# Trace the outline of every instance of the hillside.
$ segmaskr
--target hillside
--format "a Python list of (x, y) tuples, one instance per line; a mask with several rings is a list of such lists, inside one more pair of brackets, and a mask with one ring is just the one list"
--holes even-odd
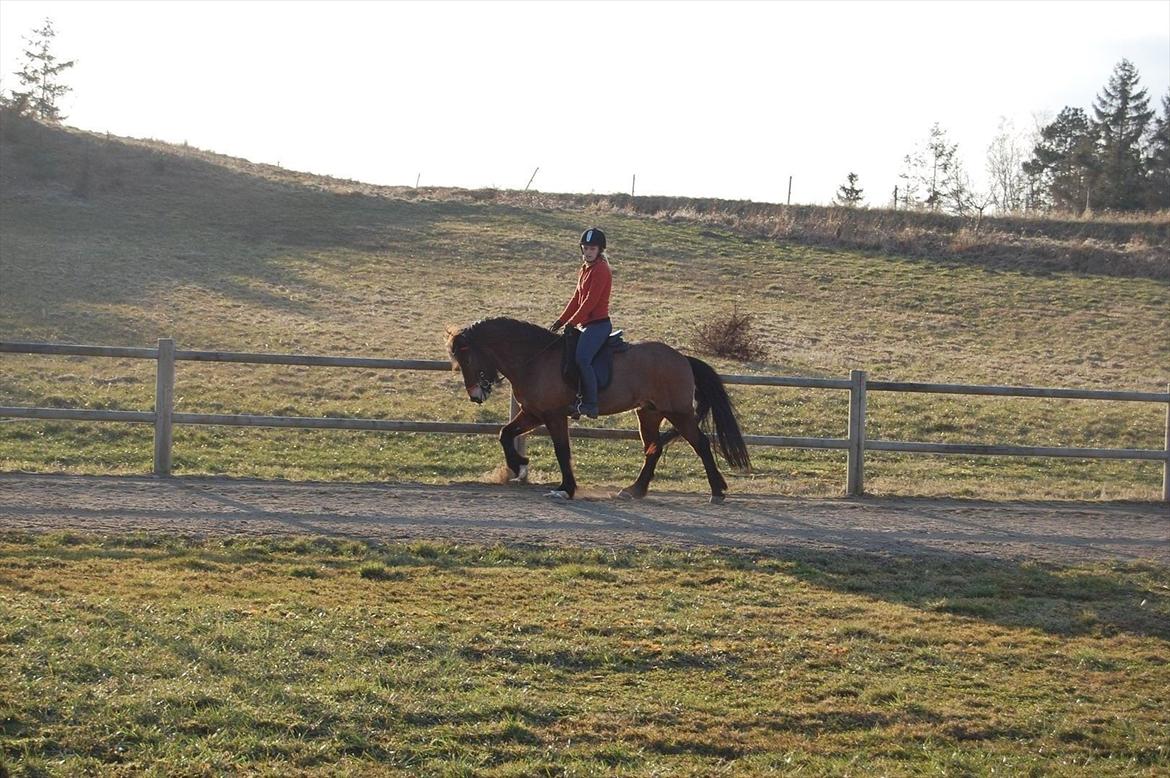
[[(1170, 217), (1085, 221), (987, 219), (979, 226), (942, 216), (681, 199), (378, 187), (258, 165), (188, 148), (49, 127), (3, 115), (0, 129), (0, 339), (144, 345), (172, 335), (180, 347), (443, 358), (443, 327), (501, 313), (544, 323), (556, 315), (575, 281), (575, 239), (583, 226), (598, 222), (611, 234), (616, 277), (615, 320), (634, 340), (657, 339), (690, 348), (697, 324), (734, 306), (753, 313), (770, 355), (758, 365), (710, 360), (726, 371), (842, 376), (860, 367), (876, 378), (1163, 390), (1170, 379), (1170, 250)], [(493, 440), (217, 430), (187, 430), (175, 448), (179, 471), (354, 479), (475, 478), (498, 461)], [(507, 403), (472, 408), (448, 376), (182, 365), (179, 409), (496, 420)], [(914, 399), (887, 395), (874, 401), (871, 435), (892, 438), (1148, 447), (1162, 444), (1159, 409), (1118, 404)], [(874, 488), (905, 492), (1134, 496), (1151, 495), (1160, 476), (1153, 465), (1014, 461), (874, 458)], [(0, 403), (150, 407), (152, 386), (146, 363), (0, 356)], [(141, 472), (150, 450), (139, 452), (140, 429), (23, 422), (0, 425), (0, 468)], [(830, 393), (745, 391), (737, 397), (752, 432), (841, 435), (845, 403)], [(827, 493), (837, 489), (836, 454), (770, 450), (760, 457), (759, 487)], [(592, 443), (578, 454), (593, 481), (619, 482), (636, 472), (636, 450)], [(679, 454), (664, 473), (689, 484), (696, 463)]]

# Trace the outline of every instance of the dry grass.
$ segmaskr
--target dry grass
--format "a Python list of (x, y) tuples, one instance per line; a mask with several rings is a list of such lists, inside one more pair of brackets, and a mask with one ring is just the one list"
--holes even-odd
[[(1126, 277), (1170, 278), (1170, 211), (1126, 213), (1086, 213), (1043, 212), (972, 219), (932, 213), (874, 208), (795, 206), (704, 198), (652, 196), (562, 194), (511, 190), (471, 190), (435, 187), (415, 188), (371, 185), (356, 181), (308, 174), (158, 141), (107, 137), (105, 141), (140, 150), (160, 173), (172, 165), (197, 160), (228, 171), (277, 183), (348, 196), (389, 197), (411, 201), (492, 204), (524, 208), (620, 214), (723, 227), (745, 235), (807, 244), (893, 252), (901, 255), (952, 259), (1004, 269), (1083, 272)], [(92, 191), (100, 163), (90, 154), (74, 166), (75, 191)], [(123, 165), (106, 165), (111, 187), (125, 186)], [(100, 136), (73, 130), (70, 134), (82, 144)], [(35, 132), (18, 127), (17, 134)]]

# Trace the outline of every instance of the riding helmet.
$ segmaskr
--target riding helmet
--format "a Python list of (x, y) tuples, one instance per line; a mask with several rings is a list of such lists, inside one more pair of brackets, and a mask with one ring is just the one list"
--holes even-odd
[(590, 228), (581, 234), (580, 244), (583, 246), (598, 246), (601, 251), (606, 250), (606, 236), (600, 229), (594, 228)]

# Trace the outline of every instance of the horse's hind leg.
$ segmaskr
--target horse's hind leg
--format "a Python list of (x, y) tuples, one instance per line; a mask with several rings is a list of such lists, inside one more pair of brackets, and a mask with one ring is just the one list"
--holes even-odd
[(660, 425), (664, 417), (662, 413), (652, 409), (640, 408), (635, 412), (639, 420), (641, 440), (643, 444), (645, 459), (641, 471), (633, 484), (619, 492), (618, 497), (626, 499), (631, 498), (641, 499), (646, 495), (650, 482), (654, 475), (655, 468), (662, 454), (667, 439), (659, 434)]
[(501, 429), (499, 439), (503, 449), (507, 467), (519, 481), (526, 481), (529, 458), (520, 455), (516, 449), (515, 442), (516, 438), (539, 425), (540, 421), (522, 408), (511, 421)]
[(549, 495), (571, 499), (576, 491), (576, 484), (572, 469), (570, 445), (569, 441), (568, 420), (566, 416), (551, 415), (545, 419), (546, 427), (553, 442), (554, 448), (562, 474), (562, 482)]
[(711, 490), (711, 503), (722, 503), (727, 489), (727, 483), (719, 471), (712, 452), (709, 440), (699, 427), (695, 413), (667, 413), (667, 418), (678, 431), (691, 445), (703, 462)]

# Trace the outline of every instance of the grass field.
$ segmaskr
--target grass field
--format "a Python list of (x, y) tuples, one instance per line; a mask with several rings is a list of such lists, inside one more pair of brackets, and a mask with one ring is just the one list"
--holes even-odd
[(390, 546), (318, 538), (189, 540), (135, 536), (101, 538), (70, 534), (8, 535), (0, 538), (0, 717), (4, 759), (15, 774), (200, 775), (250, 771), (277, 774), (582, 775), (934, 774), (957, 775), (1160, 775), (1170, 770), (1167, 736), (1170, 680), (1170, 595), (1165, 569), (1146, 564), (1062, 565), (937, 556), (921, 559), (806, 552), (775, 557), (708, 551), (596, 551), (444, 546), (430, 543)]
[[(172, 336), (180, 348), (266, 351), (441, 359), (444, 327), (502, 313), (542, 323), (554, 319), (575, 283), (575, 239), (583, 225), (600, 222), (613, 237), (615, 321), (635, 340), (660, 339), (688, 349), (700, 323), (737, 307), (753, 314), (770, 356), (760, 364), (710, 360), (721, 371), (843, 377), (858, 367), (875, 379), (1003, 383), (1163, 391), (1170, 380), (1170, 284), (1160, 277), (1052, 271), (1048, 266), (910, 255), (792, 242), (697, 218), (661, 218), (601, 204), (532, 206), (385, 190), (245, 164), (184, 149), (65, 132), (5, 119), (0, 174), (0, 329), (3, 339), (146, 346)], [(493, 439), (181, 427), (176, 435), (176, 473), (378, 481), (476, 479), (502, 460)], [(176, 410), (498, 421), (508, 412), (505, 398), (474, 408), (453, 376), (336, 369), (267, 368), (179, 363)], [(1151, 448), (1163, 445), (1164, 409), (1151, 404), (872, 395), (869, 436), (932, 441)], [(876, 493), (1099, 499), (1156, 499), (1161, 491), (1158, 463), (874, 455), (866, 485)], [(153, 380), (148, 361), (7, 356), (0, 356), (0, 404), (151, 409)], [(138, 474), (150, 470), (149, 430), (125, 425), (0, 421), (0, 469)], [(846, 433), (847, 402), (840, 392), (733, 388), (748, 433), (841, 437)], [(757, 449), (751, 487), (793, 494), (834, 494), (844, 487), (844, 454)], [(579, 481), (595, 485), (624, 485), (634, 478), (641, 459), (636, 443), (579, 443)], [(1167, 264), (1164, 220), (1084, 226), (1113, 252), (1138, 243), (1149, 267)], [(698, 460), (681, 451), (664, 459), (659, 475), (676, 486), (704, 488)], [(552, 470), (551, 447), (537, 439), (532, 446), (536, 466)], [(631, 417), (608, 422), (634, 427)]]

